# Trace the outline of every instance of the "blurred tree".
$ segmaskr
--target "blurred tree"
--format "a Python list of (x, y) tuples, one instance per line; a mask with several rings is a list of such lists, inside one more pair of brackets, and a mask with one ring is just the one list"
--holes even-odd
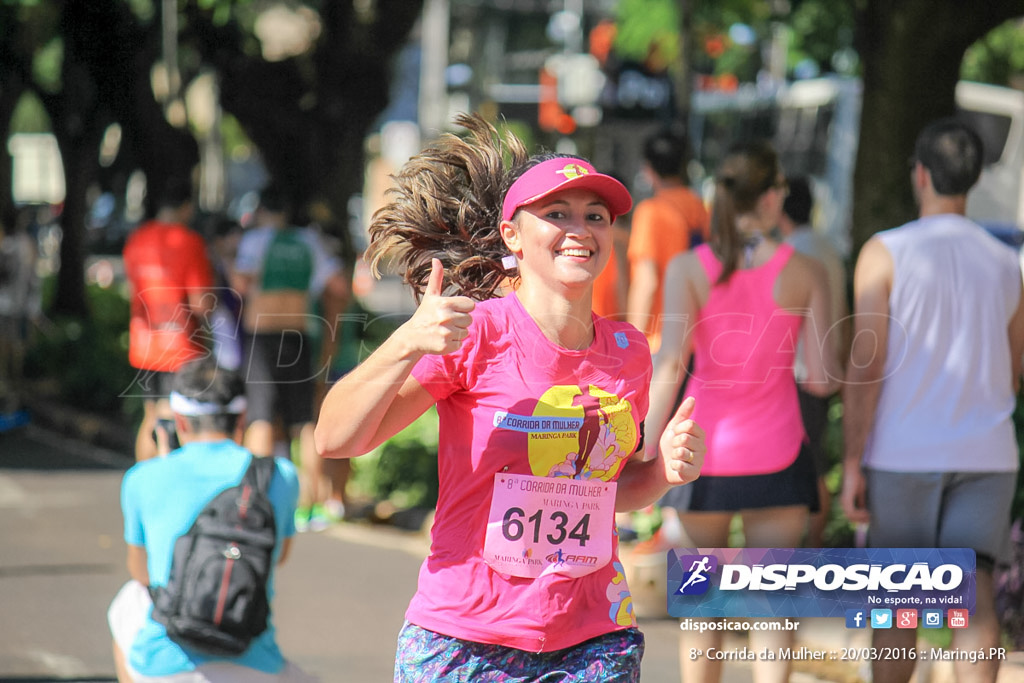
[(793, 0), (792, 11), (785, 20), (788, 24), (790, 34), (787, 65), (791, 71), (803, 60), (810, 59), (822, 73), (840, 70), (835, 63), (837, 51), (852, 47), (854, 31), (854, 8), (851, 2), (825, 2), (821, 0)]
[[(20, 99), (27, 89), (26, 76), (29, 71), (24, 56), (24, 50), (21, 46), (20, 32), (10, 31), (3, 28), (16, 25), (23, 8), (19, 5), (0, 1), (0, 142), (8, 140), (13, 115)], [(0, 144), (0, 227), (13, 225), (15, 218), (15, 210), (11, 196), (12, 176), (12, 160), (7, 144)]]
[(258, 149), (272, 177), (286, 188), (297, 206), (306, 207), (311, 217), (340, 239), (348, 252), (352, 249), (347, 229), (349, 198), (363, 188), (364, 142), (370, 128), (387, 105), (392, 59), (405, 43), (422, 10), (423, 0), (401, 0), (304, 2), (307, 11), (317, 11), (318, 33), (307, 49), (271, 62), (255, 40), (259, 15), (253, 11), (255, 3), (220, 0), (189, 0), (185, 5), (186, 22), (180, 37), (183, 48), (195, 50), (203, 63), (211, 65), (219, 75), (222, 107), (236, 118)]
[(961, 79), (1001, 85), (1011, 84), (1024, 75), (1024, 18), (1015, 18), (1002, 24), (970, 47), (965, 54), (961, 70)]
[[(87, 196), (100, 178), (100, 144), (109, 127), (116, 122), (122, 127), (124, 143), (111, 167), (141, 167), (153, 188), (172, 175), (190, 173), (198, 158), (195, 142), (187, 133), (169, 126), (150, 89), (150, 70), (157, 57), (160, 43), (158, 23), (141, 21), (129, 4), (116, 0), (41, 2), (34, 0), (6, 0), (0, 7), (4, 30), (0, 30), (0, 96), (0, 121), (6, 141), (12, 112), (23, 93), (31, 92), (40, 100), (60, 149), (67, 192), (61, 214), (61, 266), (52, 306), (55, 312), (82, 316), (87, 313), (84, 276), (86, 216), (89, 208)], [(12, 205), (10, 182), (0, 188), (0, 206), (9, 211)]]
[[(420, 12), (423, 0), (398, 0), (280, 3), (288, 7), (302, 6), (319, 28), (302, 50), (283, 58), (268, 55), (257, 33), (262, 12), (274, 6), (254, 0), (176, 0), (181, 29), (176, 42), (183, 84), (211, 67), (218, 74), (223, 108), (234, 116), (259, 150), (272, 176), (286, 187), (298, 206), (312, 207), (311, 216), (347, 243), (347, 200), (362, 187), (364, 137), (386, 104), (391, 57), (404, 43)], [(61, 153), (67, 193), (62, 214), (61, 266), (53, 306), (58, 313), (87, 314), (84, 284), (85, 230), (89, 193), (126, 177), (135, 168), (145, 172), (148, 198), (153, 199), (168, 178), (192, 173), (198, 161), (198, 145), (181, 117), (172, 124), (154, 93), (153, 76), (162, 56), (163, 3), (156, 0), (0, 0), (0, 140), (7, 141), (14, 109), (23, 93), (35, 93), (44, 107)], [(0, 156), (0, 220), (7, 220), (12, 212), (10, 161), (5, 144)], [(100, 145), (111, 126), (117, 123), (121, 133), (117, 156), (101, 167)]]
[[(803, 59), (812, 59), (822, 71), (850, 71), (850, 63), (840, 68), (835, 58), (852, 45), (857, 54), (863, 85), (862, 115), (854, 183), (854, 213), (851, 234), (854, 254), (873, 233), (912, 219), (916, 210), (907, 177), (906, 162), (918, 132), (931, 118), (954, 113), (954, 91), (963, 64), (964, 75), (1005, 85), (1024, 68), (1024, 50), (1021, 46), (1019, 19), (988, 33), (1008, 20), (1024, 15), (1024, 0), (995, 0), (971, 9), (953, 0), (729, 0), (722, 2), (689, 0), (683, 5), (666, 0), (624, 0), (619, 4), (614, 49), (618, 55), (650, 64), (675, 64), (681, 43), (668, 28), (678, 26), (680, 8), (692, 10), (690, 63), (698, 78), (717, 83), (726, 72), (745, 82), (753, 81), (765, 66), (764, 47), (771, 40), (773, 23), (786, 22), (789, 40), (787, 64), (790, 70)], [(737, 40), (746, 34), (755, 40)]]
[(863, 99), (858, 151), (854, 179), (854, 209), (851, 233), (854, 257), (866, 240), (877, 231), (899, 225), (917, 216), (910, 186), (907, 165), (917, 134), (929, 120), (955, 112), (954, 94), (965, 52), (973, 43), (1010, 18), (1024, 15), (1024, 0), (997, 0), (966, 6), (956, 0), (860, 0), (856, 5), (856, 49), (860, 56), (863, 76)]

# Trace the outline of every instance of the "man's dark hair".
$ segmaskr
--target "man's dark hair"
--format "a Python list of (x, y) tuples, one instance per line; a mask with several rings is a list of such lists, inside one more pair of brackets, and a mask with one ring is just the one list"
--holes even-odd
[(272, 213), (284, 213), (286, 216), (290, 214), (292, 207), (290, 199), (283, 187), (277, 184), (271, 184), (264, 188), (260, 193), (259, 206)]
[(974, 130), (961, 120), (951, 117), (937, 120), (925, 127), (919, 135), (915, 145), (915, 159), (919, 162), (930, 172), (933, 186), (938, 194), (948, 196), (965, 195), (977, 181), (981, 173), (983, 161), (983, 144), (981, 138)]
[(194, 431), (214, 431), (229, 434), (235, 431), (240, 415), (226, 412), (227, 406), (237, 397), (245, 395), (245, 385), (241, 376), (236, 372), (219, 366), (213, 356), (207, 356), (184, 364), (175, 374), (171, 389), (186, 398), (200, 403), (218, 406), (226, 411), (207, 415), (185, 416)]
[(683, 177), (685, 173), (684, 165), (686, 160), (686, 138), (682, 133), (673, 129), (665, 128), (647, 138), (644, 144), (644, 159), (654, 172), (661, 178)]
[(809, 224), (811, 213), (813, 207), (813, 196), (808, 178), (801, 176), (787, 178), (788, 193), (783, 205), (783, 212), (797, 225)]
[(176, 209), (184, 205), (193, 201), (193, 187), (190, 179), (179, 177), (172, 177), (166, 181), (159, 189), (156, 196), (156, 205), (158, 209), (168, 208), (169, 209)]

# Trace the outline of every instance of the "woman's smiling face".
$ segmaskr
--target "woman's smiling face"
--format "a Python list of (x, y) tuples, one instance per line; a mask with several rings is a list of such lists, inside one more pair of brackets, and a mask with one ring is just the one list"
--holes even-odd
[(513, 221), (502, 222), (502, 235), (510, 250), (518, 256), (520, 274), (524, 279), (536, 276), (543, 280), (569, 287), (590, 285), (608, 263), (612, 246), (611, 215), (602, 197), (593, 191), (584, 189), (567, 189), (542, 198), (534, 203), (521, 207)]

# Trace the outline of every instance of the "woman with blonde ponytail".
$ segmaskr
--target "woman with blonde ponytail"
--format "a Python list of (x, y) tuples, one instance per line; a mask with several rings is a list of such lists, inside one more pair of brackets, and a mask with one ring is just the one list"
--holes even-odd
[[(697, 401), (693, 415), (707, 431), (708, 452), (699, 481), (671, 492), (661, 501), (666, 528), (677, 531), (666, 543), (686, 547), (728, 547), (732, 518), (741, 516), (746, 547), (785, 548), (800, 547), (810, 511), (818, 508), (815, 471), (804, 433), (793, 370), (797, 340), (802, 338), (808, 376), (801, 386), (813, 395), (827, 396), (835, 392), (842, 377), (834, 343), (839, 335), (827, 335), (833, 323), (826, 277), (820, 264), (769, 237), (776, 226), (786, 194), (784, 176), (775, 152), (767, 142), (749, 142), (733, 145), (717, 170), (712, 208), (710, 243), (674, 258), (666, 270), (662, 346), (655, 360), (648, 423), (654, 429), (668, 422), (678, 390), (692, 355), (694, 364), (686, 389)], [(683, 681), (714, 681), (721, 677), (721, 661), (681, 656), (691, 648), (721, 647), (721, 630), (682, 634), (680, 647)], [(754, 662), (755, 683), (788, 681), (789, 662), (768, 660)], [(752, 632), (752, 647), (786, 647), (792, 644), (792, 631)]]
[(612, 221), (632, 206), (627, 188), (578, 157), (548, 154), (530, 157), (515, 136), (500, 133), (478, 116), (461, 116), (467, 136), (446, 135), (407, 163), (396, 177), (389, 203), (373, 217), (368, 258), (375, 269), (385, 262), (401, 270), (420, 302), (415, 313), (362, 364), (334, 385), (324, 401), (314, 437), (323, 456), (347, 459), (370, 451), (436, 404), (439, 417), (439, 494), (430, 550), (399, 636), (395, 681), (534, 681), (558, 673), (563, 681), (638, 681), (643, 644), (617, 552), (614, 512), (648, 506), (672, 487), (697, 479), (704, 453), (703, 431), (689, 418), (694, 401), (688, 400), (653, 438), (659, 445), (646, 462), (641, 456), (651, 370), (649, 347), (635, 327), (597, 317), (591, 310), (593, 282), (611, 255)]

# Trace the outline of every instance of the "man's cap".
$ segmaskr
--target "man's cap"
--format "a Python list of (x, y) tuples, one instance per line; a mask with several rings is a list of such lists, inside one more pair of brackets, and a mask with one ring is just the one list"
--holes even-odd
[(542, 162), (530, 168), (516, 180), (508, 191), (503, 202), (502, 220), (511, 220), (517, 209), (535, 202), (555, 192), (568, 189), (584, 189), (593, 191), (603, 199), (612, 215), (612, 220), (628, 212), (632, 205), (632, 199), (628, 190), (621, 182), (611, 176), (597, 172), (592, 165), (581, 159), (569, 157), (559, 157)]

